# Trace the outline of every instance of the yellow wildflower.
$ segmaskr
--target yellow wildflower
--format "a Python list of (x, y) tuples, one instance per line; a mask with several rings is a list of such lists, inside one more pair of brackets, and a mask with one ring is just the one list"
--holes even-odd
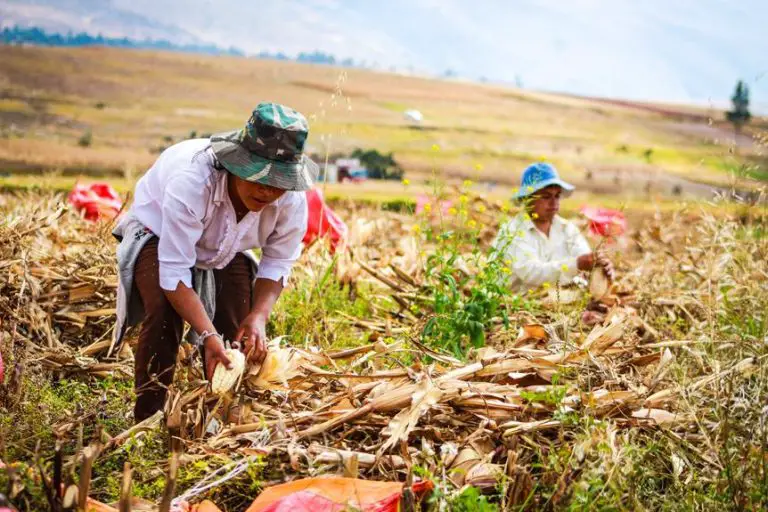
[(544, 155), (543, 155), (539, 157), (539, 161), (544, 162), (548, 161), (547, 160), (547, 157)]
[(534, 190), (532, 186), (527, 186), (527, 190), (528, 192), (532, 192)]
[(425, 203), (423, 207), (424, 211), (428, 213), (431, 212), (432, 207), (431, 203)]
[(561, 267), (562, 272), (568, 272), (569, 268), (567, 264), (563, 264)]
[(505, 213), (507, 213), (509, 210), (510, 209), (508, 205), (506, 203), (501, 206), (501, 211)]
[(504, 267), (501, 269), (502, 273), (507, 274), (511, 273), (511, 271), (508, 267)]
[(539, 217), (539, 215), (535, 212), (531, 214), (531, 218), (534, 219), (538, 219)]
[(534, 294), (534, 290), (533, 289), (529, 289), (528, 292), (528, 294)]
[(510, 266), (512, 264), (512, 260), (510, 259), (505, 259), (504, 262), (505, 265)]
[(431, 148), (433, 152), (434, 151), (438, 151), (440, 150), (440, 146), (437, 144), (433, 144)]
[(456, 215), (458, 212), (456, 208), (452, 207), (448, 209), (448, 213), (451, 215)]
[(472, 186), (473, 184), (473, 182), (471, 180), (467, 179), (468, 180), (464, 180), (463, 185), (464, 187), (468, 188)]
[(543, 283), (542, 284), (542, 288), (547, 289), (549, 289), (551, 286), (549, 282), (545, 282)]
[(475, 170), (479, 171), (483, 170), (484, 166), (480, 163), (476, 163), (474, 167), (475, 167)]
[(474, 229), (477, 225), (476, 221), (472, 220), (469, 220), (467, 224), (469, 228)]
[(512, 189), (512, 193), (515, 195), (517, 195), (519, 191), (520, 190), (516, 187)]
[(531, 220), (531, 216), (527, 213), (526, 212), (523, 216), (524, 219), (527, 220)]
[(468, 196), (464, 195), (461, 195), (460, 198), (459, 197), (461, 203), (467, 203), (469, 199)]
[(482, 204), (478, 206), (478, 212), (482, 213), (486, 211), (486, 207)]
[(402, 184), (406, 186), (410, 184), (410, 180), (408, 179), (403, 179), (402, 182)]
[(421, 231), (421, 227), (417, 224), (416, 224), (411, 227), (411, 231), (416, 234), (417, 234)]

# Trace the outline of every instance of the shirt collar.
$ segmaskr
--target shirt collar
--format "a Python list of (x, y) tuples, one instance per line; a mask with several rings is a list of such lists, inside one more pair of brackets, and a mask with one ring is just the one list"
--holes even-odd
[(228, 179), (229, 175), (228, 171), (219, 171), (212, 168), (214, 173), (220, 173), (216, 181), (217, 181), (213, 196), (213, 201), (216, 205), (220, 205), (224, 203), (229, 200), (228, 195)]
[[(523, 212), (517, 215), (517, 224), (519, 229), (530, 232), (530, 231), (539, 232), (532, 220), (532, 219)], [(555, 215), (552, 222), (552, 227), (556, 227), (557, 229), (561, 229), (564, 224), (564, 219), (558, 215)]]

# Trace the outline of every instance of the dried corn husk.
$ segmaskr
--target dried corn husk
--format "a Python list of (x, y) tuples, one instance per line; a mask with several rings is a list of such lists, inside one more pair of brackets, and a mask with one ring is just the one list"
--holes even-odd
[(479, 488), (481, 491), (495, 489), (504, 473), (504, 466), (497, 464), (485, 463), (481, 463), (474, 466), (468, 470), (465, 479), (465, 484)]
[(597, 266), (591, 273), (589, 285), (589, 290), (591, 295), (594, 300), (598, 301), (604, 298), (610, 290), (611, 286), (611, 282), (602, 266)]

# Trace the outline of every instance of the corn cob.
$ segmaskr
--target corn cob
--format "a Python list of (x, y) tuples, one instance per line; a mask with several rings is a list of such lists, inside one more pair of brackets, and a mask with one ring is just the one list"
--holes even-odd
[(589, 287), (590, 293), (594, 300), (601, 300), (610, 290), (611, 286), (611, 282), (602, 267), (598, 267), (593, 270), (590, 277)]
[(224, 351), (232, 364), (232, 369), (228, 369), (222, 363), (218, 363), (215, 369), (211, 382), (211, 391), (216, 394), (221, 394), (225, 393), (234, 387), (241, 377), (245, 369), (245, 356), (240, 350), (234, 349), (227, 349)]

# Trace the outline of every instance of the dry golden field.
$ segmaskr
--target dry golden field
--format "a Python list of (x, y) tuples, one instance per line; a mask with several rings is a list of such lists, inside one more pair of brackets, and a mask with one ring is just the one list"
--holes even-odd
[[(543, 156), (557, 165), (566, 178), (592, 192), (604, 194), (666, 196), (677, 186), (683, 194), (701, 197), (708, 195), (708, 185), (731, 186), (736, 175), (738, 188), (754, 188), (758, 183), (748, 177), (766, 177), (765, 157), (750, 138), (761, 133), (757, 128), (741, 137), (738, 156), (734, 156), (732, 133), (717, 110), (661, 107), (571, 97), (495, 86), (285, 62), (104, 48), (41, 48), (0, 46), (0, 171), (16, 176), (26, 173), (57, 175), (102, 174), (132, 178), (148, 168), (159, 149), (194, 132), (198, 135), (241, 127), (255, 103), (266, 100), (286, 103), (305, 113), (311, 121), (311, 148), (321, 163), (328, 154), (360, 147), (392, 152), (414, 182), (434, 175), (443, 180), (468, 177), (504, 186), (516, 184), (523, 166)], [(426, 117), (422, 127), (409, 126), (402, 113), (411, 107), (420, 110)], [(90, 147), (80, 147), (77, 141), (91, 133)], [(756, 119), (753, 126), (764, 126), (764, 120)]]

